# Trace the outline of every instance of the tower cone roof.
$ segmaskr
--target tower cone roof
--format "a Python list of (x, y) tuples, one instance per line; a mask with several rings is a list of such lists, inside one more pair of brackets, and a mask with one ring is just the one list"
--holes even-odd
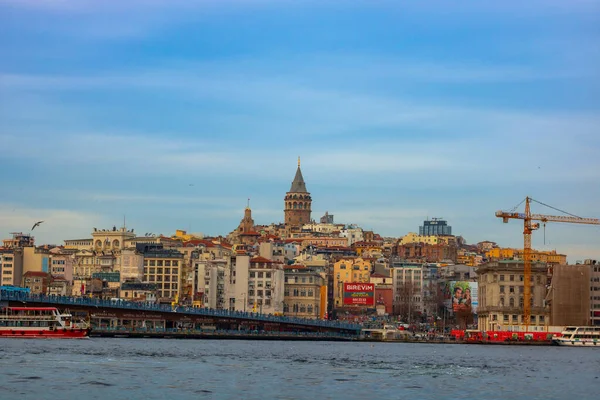
[(302, 174), (300, 167), (300, 158), (298, 161), (298, 167), (293, 181), (289, 192), (294, 193), (308, 193), (306, 187)]

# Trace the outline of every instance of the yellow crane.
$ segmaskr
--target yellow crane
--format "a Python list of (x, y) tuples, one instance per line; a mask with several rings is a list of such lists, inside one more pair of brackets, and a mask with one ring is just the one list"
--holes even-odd
[[(531, 235), (533, 231), (539, 229), (540, 224), (531, 221), (539, 221), (545, 224), (548, 222), (560, 222), (582, 224), (600, 225), (600, 219), (592, 218), (584, 218), (571, 214), (535, 200), (527, 196), (522, 202), (509, 212), (501, 211), (496, 211), (496, 217), (502, 218), (504, 223), (508, 223), (508, 219), (522, 219), (524, 222), (524, 271), (523, 322), (528, 327), (531, 320), (531, 256), (532, 252), (531, 245)], [(567, 214), (566, 216), (557, 216), (538, 214), (531, 214), (530, 205), (532, 201), (561, 212)], [(525, 201), (525, 212), (523, 213), (513, 211), (523, 203)]]

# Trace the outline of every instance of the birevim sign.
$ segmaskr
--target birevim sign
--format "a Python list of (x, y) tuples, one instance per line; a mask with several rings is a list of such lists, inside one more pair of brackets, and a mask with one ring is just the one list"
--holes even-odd
[(344, 306), (375, 306), (375, 285), (371, 283), (344, 283)]

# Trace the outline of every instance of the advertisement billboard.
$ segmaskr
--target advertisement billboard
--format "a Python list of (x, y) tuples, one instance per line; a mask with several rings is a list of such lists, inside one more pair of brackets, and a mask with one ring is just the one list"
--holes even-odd
[(450, 281), (450, 287), (452, 310), (455, 313), (477, 313), (478, 299), (478, 282), (460, 281)]
[(375, 289), (375, 285), (371, 283), (344, 283), (344, 306), (375, 306), (375, 298), (374, 293)]

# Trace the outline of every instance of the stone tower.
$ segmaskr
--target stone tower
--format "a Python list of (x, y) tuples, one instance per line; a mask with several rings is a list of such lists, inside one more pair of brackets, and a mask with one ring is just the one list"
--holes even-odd
[(289, 227), (293, 226), (298, 227), (311, 222), (311, 206), (312, 200), (309, 192), (307, 191), (300, 167), (300, 158), (298, 158), (298, 167), (290, 189), (286, 194), (284, 204), (284, 211), (285, 225)]

